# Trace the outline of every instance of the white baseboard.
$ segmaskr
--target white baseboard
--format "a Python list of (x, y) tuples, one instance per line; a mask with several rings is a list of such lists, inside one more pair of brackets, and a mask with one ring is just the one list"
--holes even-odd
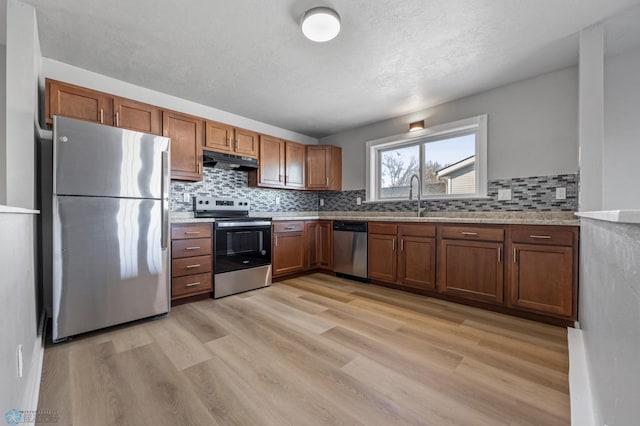
[(569, 380), (571, 407), (571, 424), (575, 426), (595, 426), (595, 418), (593, 408), (593, 401), (586, 352), (583, 337), (583, 331), (579, 329), (568, 328), (569, 369)]

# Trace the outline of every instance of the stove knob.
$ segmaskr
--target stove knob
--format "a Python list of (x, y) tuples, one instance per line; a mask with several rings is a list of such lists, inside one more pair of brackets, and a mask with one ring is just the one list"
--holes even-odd
[(209, 204), (209, 200), (207, 200), (206, 199), (205, 204)]
[(203, 201), (201, 200), (198, 201), (199, 204), (203, 204)]

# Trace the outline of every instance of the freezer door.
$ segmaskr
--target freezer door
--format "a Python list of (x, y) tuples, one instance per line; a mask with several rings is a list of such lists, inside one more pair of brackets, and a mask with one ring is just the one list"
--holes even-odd
[(68, 195), (112, 197), (151, 198), (158, 199), (162, 198), (162, 152), (169, 150), (170, 141), (168, 138), (56, 116), (54, 121), (53, 156), (53, 193), (60, 195)]
[(77, 334), (125, 322), (165, 313), (170, 310), (169, 255), (169, 249), (162, 249), (161, 213), (161, 200), (58, 196), (53, 198), (53, 341)]

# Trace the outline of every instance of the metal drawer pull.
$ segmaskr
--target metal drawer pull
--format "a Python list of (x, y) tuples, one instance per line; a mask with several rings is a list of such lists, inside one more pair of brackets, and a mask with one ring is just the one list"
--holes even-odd
[(192, 265), (187, 265), (186, 268), (189, 269), (201, 267), (201, 264), (196, 264)]
[(185, 287), (189, 287), (196, 286), (201, 284), (201, 282), (194, 282), (192, 283), (186, 284)]
[(476, 232), (463, 232), (465, 231), (461, 232), (463, 235), (476, 236), (479, 234)]
[(278, 237), (276, 233), (275, 238), (275, 247), (279, 246), (278, 245)]
[(401, 251), (404, 251), (404, 239), (401, 239)]
[(101, 107), (100, 112), (100, 123), (103, 124), (104, 122), (104, 111)]
[(202, 248), (198, 246), (193, 246), (195, 247), (186, 247), (185, 250), (196, 250)]
[(119, 116), (119, 112), (116, 112), (115, 116), (116, 120), (116, 127), (120, 127)]
[(185, 231), (184, 233), (187, 235), (192, 235), (199, 234), (202, 232), (198, 231)]
[(296, 228), (293, 226), (288, 226), (284, 228), (286, 229), (284, 230), (292, 230)]
[(502, 248), (498, 247), (498, 263), (502, 262), (501, 261), (501, 249)]
[(517, 248), (514, 247), (513, 250), (513, 262), (516, 263), (517, 263)]
[(551, 239), (552, 237), (548, 235), (530, 235), (530, 238), (539, 239)]
[(392, 238), (392, 251), (395, 251), (395, 247), (396, 243), (395, 237), (393, 240)]

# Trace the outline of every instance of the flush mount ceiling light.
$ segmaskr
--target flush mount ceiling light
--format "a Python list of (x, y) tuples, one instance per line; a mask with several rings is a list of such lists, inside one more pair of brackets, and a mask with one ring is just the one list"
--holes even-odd
[(424, 129), (424, 120), (419, 120), (421, 121), (418, 121), (410, 123), (409, 127), (409, 131), (413, 131), (420, 130)]
[(335, 10), (325, 7), (318, 7), (308, 10), (303, 16), (301, 22), (301, 28), (304, 35), (309, 39), (316, 42), (325, 42), (331, 40), (337, 36), (340, 31), (340, 18)]

